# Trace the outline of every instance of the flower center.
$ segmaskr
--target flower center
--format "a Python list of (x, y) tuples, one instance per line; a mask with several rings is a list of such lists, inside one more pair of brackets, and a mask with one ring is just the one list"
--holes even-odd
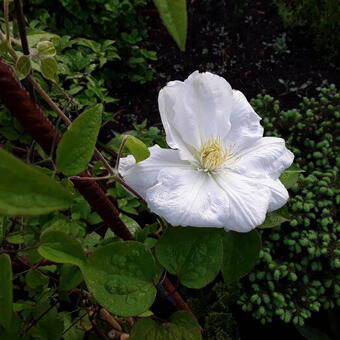
[(228, 153), (223, 145), (220, 137), (212, 138), (206, 141), (202, 146), (198, 154), (198, 158), (200, 165), (201, 170), (207, 172), (215, 170), (220, 167), (224, 164), (228, 157)]

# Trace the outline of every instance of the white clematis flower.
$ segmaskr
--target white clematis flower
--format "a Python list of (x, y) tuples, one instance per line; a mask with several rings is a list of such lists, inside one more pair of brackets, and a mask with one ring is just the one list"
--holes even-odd
[(159, 92), (159, 107), (162, 121), (166, 134), (166, 140), (171, 149), (163, 149), (156, 145), (150, 148), (150, 158), (136, 164), (132, 155), (121, 159), (119, 171), (128, 185), (138, 192), (146, 201), (151, 211), (163, 217), (174, 226), (219, 227), (240, 232), (247, 232), (264, 222), (266, 213), (282, 207), (288, 199), (288, 192), (279, 179), (280, 174), (292, 164), (294, 156), (286, 147), (283, 138), (263, 137), (263, 129), (260, 123), (260, 119), (241, 92), (232, 89), (228, 82), (223, 78), (210, 73), (200, 73), (196, 71), (183, 82), (179, 81), (171, 81)]

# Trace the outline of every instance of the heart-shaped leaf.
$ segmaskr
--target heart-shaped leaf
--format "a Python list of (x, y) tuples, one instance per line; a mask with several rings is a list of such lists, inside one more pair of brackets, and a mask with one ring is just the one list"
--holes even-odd
[(137, 321), (135, 325), (134, 325), (130, 334), (130, 340), (200, 340), (202, 339), (199, 325), (195, 319), (190, 315), (183, 311), (178, 311), (171, 316), (168, 322), (162, 324), (153, 320), (149, 318), (143, 318)]
[(96, 300), (105, 308), (114, 314), (122, 316), (131, 316), (138, 315), (149, 309), (155, 299), (156, 291), (153, 281), (156, 277), (156, 267), (154, 259), (150, 251), (140, 243), (133, 241), (127, 241), (123, 242), (116, 242), (103, 247), (94, 252), (81, 267), (86, 284)]
[(177, 275), (182, 284), (190, 288), (202, 288), (214, 279), (220, 270), (222, 262), (222, 250), (221, 231), (217, 229), (211, 228), (177, 227), (173, 227), (165, 233), (156, 245), (156, 256), (160, 263), (172, 274)]
[(261, 240), (260, 235), (255, 229), (247, 233), (240, 233), (232, 231), (223, 233), (223, 256), (222, 273), (225, 280), (231, 281), (238, 280), (249, 272), (257, 262), (261, 246)]

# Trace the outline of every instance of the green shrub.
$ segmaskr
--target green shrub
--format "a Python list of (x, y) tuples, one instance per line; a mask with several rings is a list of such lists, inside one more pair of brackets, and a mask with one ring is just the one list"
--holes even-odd
[(314, 312), (333, 308), (340, 305), (339, 293), (340, 289), (340, 245), (339, 238), (340, 226), (336, 219), (336, 205), (340, 199), (340, 193), (337, 181), (339, 162), (339, 139), (334, 132), (339, 131), (340, 105), (340, 94), (333, 84), (327, 88), (320, 89), (318, 98), (304, 98), (298, 109), (281, 111), (278, 101), (267, 95), (259, 95), (251, 103), (262, 118), (266, 134), (284, 137), (295, 156), (295, 163), (305, 170), (299, 181), (291, 190), (288, 206), (292, 217), (291, 221), (279, 227), (263, 232), (264, 243), (260, 256), (260, 262), (253, 272), (244, 281), (244, 289), (238, 302), (244, 311), (248, 311), (263, 323), (270, 322), (275, 316), (286, 322), (290, 322), (300, 325)]
[(142, 83), (149, 81), (153, 75), (153, 71), (149, 65), (149, 60), (156, 60), (156, 54), (143, 48), (143, 41), (147, 36), (146, 29), (142, 17), (138, 12), (139, 9), (146, 5), (147, 0), (125, 0), (121, 1), (113, 0), (63, 0), (59, 1), (49, 0), (31, 0), (24, 10), (29, 19), (29, 23), (31, 30), (35, 29), (48, 31), (63, 36), (71, 36), (74, 38), (78, 37), (90, 39), (95, 43), (103, 44), (103, 42), (108, 40), (113, 41), (117, 51), (118, 58), (110, 59), (111, 63), (104, 74), (109, 87), (115, 88), (121, 85), (121, 82), (125, 80)]
[(276, 5), (277, 5), (279, 13), (283, 20), (285, 25), (291, 27), (303, 27), (310, 33), (314, 40), (315, 46), (319, 49), (323, 49), (330, 58), (335, 57), (339, 50), (340, 46), (340, 32), (339, 28), (340, 14), (340, 7), (337, 0), (273, 0)]

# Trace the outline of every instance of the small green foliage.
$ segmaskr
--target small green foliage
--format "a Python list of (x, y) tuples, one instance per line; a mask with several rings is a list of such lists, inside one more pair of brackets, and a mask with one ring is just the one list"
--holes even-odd
[(316, 48), (324, 50), (328, 54), (327, 57), (332, 58), (337, 56), (340, 45), (339, 22), (339, 18), (340, 12), (337, 0), (327, 0), (323, 1), (311, 0), (298, 0), (294, 1), (276, 0), (272, 0), (276, 5), (285, 25), (291, 27), (302, 27), (310, 34), (314, 41)]
[(295, 185), (298, 181), (299, 175), (300, 173), (305, 172), (297, 167), (298, 166), (293, 165), (292, 166), (285, 170), (280, 177), (280, 180), (284, 186), (288, 189), (289, 189)]
[(16, 68), (19, 73), (24, 77), (26, 77), (31, 71), (32, 66), (31, 65), (31, 61), (30, 56), (24, 55), (23, 55), (19, 57), (16, 62)]
[(53, 81), (57, 81), (58, 67), (58, 65), (56, 59), (53, 57), (47, 57), (41, 60), (40, 69), (44, 77), (49, 80)]
[(186, 286), (192, 288), (202, 288), (214, 279), (220, 270), (222, 262), (222, 243), (220, 230), (212, 228), (178, 227), (173, 227), (166, 232), (157, 243), (156, 248), (156, 256), (160, 263), (172, 274), (177, 275), (181, 283)]
[(56, 162), (57, 168), (67, 175), (75, 175), (85, 170), (92, 157), (100, 128), (101, 126), (103, 106), (99, 104), (84, 112), (72, 123), (60, 142), (57, 149), (57, 153)]
[(298, 183), (294, 180), (290, 188), (290, 199), (287, 206), (291, 218), (289, 222), (263, 233), (263, 248), (260, 253), (260, 261), (256, 268), (243, 282), (244, 288), (239, 300), (243, 310), (249, 312), (263, 323), (270, 322), (276, 317), (285, 322), (301, 325), (315, 312), (330, 309), (340, 305), (339, 294), (339, 237), (340, 227), (335, 215), (339, 189), (337, 180), (339, 168), (338, 156), (340, 152), (338, 138), (334, 133), (339, 127), (340, 95), (334, 84), (319, 90), (318, 98), (304, 98), (298, 108), (281, 112), (278, 101), (267, 95), (260, 95), (251, 102), (254, 108), (263, 119), (266, 134), (270, 136), (274, 135), (284, 137), (295, 156), (295, 162), (304, 172), (300, 173)]
[[(31, 45), (40, 41), (51, 41), (52, 34), (37, 32), (37, 29), (57, 33), (61, 38), (60, 44), (54, 41), (57, 51), (58, 59), (62, 59), (66, 67), (62, 70), (69, 77), (74, 79), (74, 71), (78, 72), (83, 77), (77, 80), (85, 86), (84, 73), (96, 71), (97, 79), (105, 79), (104, 88), (117, 88), (128, 81), (143, 83), (152, 80), (153, 72), (149, 64), (150, 60), (156, 60), (156, 53), (143, 48), (143, 40), (148, 36), (143, 19), (138, 11), (146, 5), (146, 0), (103, 1), (99, 0), (65, 0), (61, 1), (47, 0), (32, 0), (25, 8), (29, 23), (29, 33), (31, 37)], [(68, 40), (72, 37), (79, 36), (79, 27), (81, 28), (83, 38)], [(83, 92), (83, 97), (90, 95)], [(82, 41), (81, 46), (77, 43)]]
[(133, 156), (135, 158), (136, 162), (139, 162), (144, 160), (150, 156), (150, 152), (146, 145), (139, 139), (131, 135), (126, 135), (127, 139), (125, 145)]
[(192, 316), (187, 313), (183, 311), (178, 311), (171, 316), (168, 322), (161, 324), (149, 318), (143, 318), (139, 319), (132, 329), (129, 340), (131, 340), (201, 340), (202, 338), (199, 324), (197, 322)]
[(39, 57), (47, 58), (48, 57), (55, 57), (56, 55), (56, 50), (54, 45), (53, 42), (49, 41), (39, 41), (37, 45), (37, 49)]
[(20, 160), (0, 148), (0, 215), (14, 216), (21, 215), (34, 215), (45, 214), (54, 211), (67, 208), (71, 205), (72, 199), (71, 194), (53, 179), (45, 175), (32, 166), (27, 165)]
[(283, 223), (291, 220), (291, 217), (286, 207), (282, 208), (272, 212), (267, 213), (265, 221), (261, 225), (257, 227), (262, 229), (275, 227), (280, 225)]
[(203, 331), (203, 339), (210, 340), (239, 340), (237, 325), (230, 308), (236, 302), (239, 295), (240, 285), (238, 281), (232, 282), (223, 282), (213, 283), (202, 289), (198, 290), (186, 289), (184, 293), (193, 312), (200, 321)]

